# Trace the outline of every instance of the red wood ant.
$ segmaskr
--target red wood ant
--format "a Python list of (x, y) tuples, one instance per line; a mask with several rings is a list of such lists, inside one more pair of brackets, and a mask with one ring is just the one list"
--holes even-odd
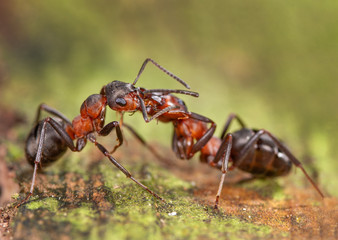
[[(175, 127), (173, 142), (173, 149), (177, 156), (182, 159), (189, 159), (196, 152), (196, 148), (192, 147), (194, 142), (199, 143), (198, 149), (201, 153), (200, 158), (201, 161), (221, 170), (222, 174), (215, 202), (215, 208), (217, 208), (225, 177), (228, 170), (232, 170), (235, 167), (246, 172), (250, 173), (255, 177), (259, 178), (266, 177), (276, 177), (285, 175), (289, 173), (293, 164), (302, 170), (306, 177), (321, 196), (324, 196), (318, 187), (306, 172), (302, 165), (297, 159), (282, 142), (269, 132), (263, 129), (259, 130), (251, 129), (247, 128), (241, 119), (236, 114), (231, 114), (228, 119), (225, 125), (220, 138), (213, 136), (201, 141), (205, 134), (208, 130), (206, 122), (193, 119), (188, 119), (178, 120), (174, 123)], [(241, 129), (232, 133), (227, 133), (230, 125), (234, 118), (239, 122)], [(231, 165), (229, 168), (229, 162)]]
[[(198, 93), (185, 90), (164, 89), (148, 90), (134, 86), (145, 67), (148, 62), (152, 62), (157, 67), (170, 76), (188, 88), (190, 87), (182, 80), (168, 71), (151, 59), (147, 58), (144, 62), (133, 84), (125, 83), (118, 81), (114, 81), (108, 84), (103, 87), (100, 94), (94, 94), (88, 97), (83, 103), (80, 109), (80, 115), (74, 118), (72, 122), (60, 112), (42, 103), (38, 109), (35, 125), (28, 136), (25, 150), (27, 159), (34, 168), (30, 192), (26, 197), (19, 205), (28, 200), (33, 193), (37, 169), (40, 167), (44, 167), (56, 161), (65, 153), (68, 148), (74, 152), (79, 152), (85, 147), (87, 140), (93, 143), (113, 164), (129, 178), (145, 190), (157, 198), (163, 201), (161, 197), (147, 187), (132, 176), (130, 172), (121, 165), (110, 153), (104, 146), (97, 142), (96, 135), (107, 136), (115, 127), (118, 141), (113, 151), (123, 143), (123, 138), (119, 121), (113, 121), (105, 125), (106, 105), (115, 110), (122, 112), (131, 110), (124, 110), (129, 108), (133, 111), (141, 110), (145, 121), (149, 122), (154, 119), (159, 118), (163, 119), (172, 117), (177, 119), (177, 116), (186, 112), (186, 108), (181, 104), (175, 105), (171, 104), (158, 110), (148, 119), (147, 112), (151, 111), (147, 102), (147, 109), (144, 102), (145, 96), (153, 95), (153, 102), (156, 98), (154, 91), (166, 98), (175, 99), (170, 93), (176, 93), (190, 95), (198, 98)], [(50, 117), (40, 120), (40, 116), (42, 110), (56, 117), (56, 120)], [(185, 109), (177, 109), (181, 107)]]

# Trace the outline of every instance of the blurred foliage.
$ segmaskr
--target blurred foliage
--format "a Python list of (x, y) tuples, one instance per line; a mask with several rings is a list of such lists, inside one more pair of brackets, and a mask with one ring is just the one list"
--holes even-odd
[[(235, 112), (241, 115), (249, 126), (268, 129), (286, 141), (296, 154), (312, 172), (318, 171), (320, 184), (329, 194), (336, 194), (338, 162), (333, 159), (337, 155), (338, 135), (338, 112), (337, 107), (338, 97), (338, 54), (337, 1), (277, 1), (257, 0), (244, 2), (231, 0), (213, 2), (201, 1), (156, 1), (152, 0), (132, 1), (65, 1), (36, 0), (28, 2), (14, 0), (0, 2), (0, 64), (1, 104), (11, 106), (33, 119), (37, 105), (44, 102), (62, 111), (71, 118), (78, 114), (81, 103), (89, 94), (98, 93), (103, 85), (113, 80), (132, 82), (145, 58), (150, 57), (189, 83), (193, 90), (201, 93), (198, 99), (182, 96), (191, 110), (214, 119), (219, 126), (219, 132), (229, 112)], [(145, 124), (139, 113), (132, 117), (126, 116), (125, 120), (135, 126), (148, 140), (165, 142), (169, 146), (172, 127), (164, 124)], [(137, 85), (149, 88), (182, 88), (177, 83), (153, 67), (149, 66)], [(299, 174), (295, 178), (299, 180), (304, 177)], [(111, 119), (116, 114), (108, 114)]]

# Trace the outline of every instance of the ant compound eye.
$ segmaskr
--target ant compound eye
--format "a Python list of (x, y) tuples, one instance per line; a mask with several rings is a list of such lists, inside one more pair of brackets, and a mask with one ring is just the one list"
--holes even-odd
[(126, 99), (121, 98), (117, 98), (115, 101), (118, 105), (123, 106), (125, 106), (127, 104), (125, 100)]

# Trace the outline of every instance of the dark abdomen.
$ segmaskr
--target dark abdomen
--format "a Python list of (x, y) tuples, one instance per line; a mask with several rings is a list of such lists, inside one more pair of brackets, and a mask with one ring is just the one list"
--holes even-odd
[(291, 169), (292, 164), (289, 158), (277, 148), (276, 144), (273, 141), (268, 135), (262, 135), (255, 144), (252, 145), (247, 152), (247, 153), (242, 156), (239, 154), (249, 140), (257, 132), (249, 129), (241, 129), (233, 134), (233, 147), (231, 156), (235, 167), (259, 177), (275, 177), (285, 175), (289, 173)]
[[(41, 162), (42, 167), (47, 166), (60, 158), (67, 150), (67, 146), (64, 140), (60, 136), (54, 129), (51, 125), (47, 124), (46, 126), (45, 139), (43, 147)], [(44, 121), (45, 120), (41, 120), (31, 131), (28, 136), (26, 141), (25, 152), (27, 161), (33, 166), (35, 161), (36, 156), (39, 142), (42, 128)], [(59, 120), (58, 123), (63, 124)]]

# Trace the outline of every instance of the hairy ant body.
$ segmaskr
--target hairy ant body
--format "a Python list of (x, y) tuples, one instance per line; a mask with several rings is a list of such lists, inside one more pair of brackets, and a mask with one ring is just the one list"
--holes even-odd
[[(113, 151), (123, 143), (123, 138), (119, 121), (113, 121), (105, 125), (106, 105), (111, 108), (120, 112), (141, 110), (145, 121), (148, 122), (159, 117), (163, 120), (170, 119), (172, 114), (174, 117), (183, 116), (187, 108), (180, 103), (179, 106), (170, 104), (167, 106), (158, 110), (156, 108), (151, 118), (147, 118), (147, 111), (150, 112), (148, 101), (146, 101), (148, 108), (145, 108), (144, 96), (151, 95), (154, 90), (148, 90), (134, 86), (149, 61), (164, 72), (188, 88), (190, 87), (182, 80), (168, 71), (151, 59), (146, 59), (143, 64), (133, 84), (124, 83), (119, 81), (114, 81), (103, 87), (100, 94), (94, 94), (88, 97), (83, 103), (80, 109), (80, 115), (74, 118), (72, 122), (60, 112), (42, 103), (38, 109), (35, 125), (28, 136), (25, 150), (27, 160), (34, 168), (30, 192), (26, 197), (19, 205), (27, 201), (33, 193), (37, 169), (49, 165), (57, 160), (69, 149), (74, 152), (78, 152), (82, 150), (88, 141), (92, 142), (113, 164), (129, 178), (145, 190), (158, 199), (163, 200), (161, 197), (133, 177), (130, 172), (119, 163), (115, 159), (105, 147), (96, 141), (96, 135), (107, 136), (115, 127), (118, 141)], [(185, 90), (157, 89), (155, 91), (166, 98), (174, 99), (176, 98), (168, 93), (176, 93), (189, 95), (197, 97), (197, 93)], [(58, 118), (55, 119), (50, 117), (40, 120), (40, 116), (42, 110)], [(156, 94), (153, 95), (155, 103)]]
[[(306, 177), (321, 196), (324, 196), (318, 187), (306, 172), (302, 165), (297, 159), (282, 142), (269, 132), (263, 129), (259, 130), (251, 129), (247, 128), (241, 119), (236, 114), (231, 114), (228, 119), (223, 130), (220, 138), (213, 136), (201, 141), (208, 129), (206, 122), (193, 119), (178, 120), (175, 125), (173, 144), (173, 149), (177, 156), (182, 159), (190, 159), (195, 152), (192, 147), (194, 142), (199, 143), (203, 147), (199, 147), (201, 161), (221, 170), (222, 175), (215, 201), (215, 208), (217, 208), (225, 177), (227, 171), (236, 167), (241, 170), (250, 173), (255, 177), (276, 177), (285, 175), (289, 173), (293, 164), (302, 170)], [(241, 129), (232, 133), (227, 133), (230, 125), (235, 118), (241, 126)]]

